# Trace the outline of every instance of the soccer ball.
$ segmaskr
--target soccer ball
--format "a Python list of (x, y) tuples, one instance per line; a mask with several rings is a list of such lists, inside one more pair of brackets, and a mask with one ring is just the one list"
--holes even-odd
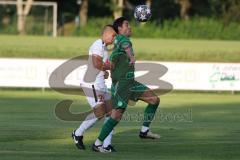
[(144, 5), (140, 5), (136, 6), (136, 7), (134, 11), (134, 16), (136, 20), (140, 22), (144, 22), (148, 21), (151, 17), (151, 11), (149, 7), (150, 6)]

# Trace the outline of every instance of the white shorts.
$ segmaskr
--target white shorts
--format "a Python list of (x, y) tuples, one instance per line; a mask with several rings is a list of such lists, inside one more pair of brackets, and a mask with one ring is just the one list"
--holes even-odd
[(93, 108), (102, 103), (104, 102), (100, 102), (98, 97), (100, 96), (98, 95), (103, 95), (104, 99), (104, 101), (109, 100), (111, 99), (111, 95), (107, 88), (106, 84), (105, 83), (91, 84), (87, 84), (85, 83), (80, 85), (83, 90), (85, 95), (86, 95), (87, 100), (91, 107), (92, 108)]

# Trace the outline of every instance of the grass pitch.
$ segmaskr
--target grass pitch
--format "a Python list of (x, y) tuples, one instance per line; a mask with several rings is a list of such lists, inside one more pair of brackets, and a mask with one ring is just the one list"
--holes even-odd
[[(158, 140), (142, 140), (138, 138), (138, 134), (141, 123), (136, 117), (130, 120), (126, 117), (117, 127), (113, 139), (113, 143), (119, 152), (108, 154), (95, 153), (91, 151), (90, 147), (97, 136), (101, 126), (102, 122), (100, 122), (88, 131), (86, 133), (84, 139), (87, 149), (86, 151), (80, 151), (76, 149), (70, 136), (73, 129), (79, 125), (79, 122), (72, 122), (62, 121), (57, 118), (54, 113), (55, 105), (63, 99), (73, 99), (75, 102), (71, 110), (74, 113), (86, 110), (89, 108), (84, 97), (62, 95), (54, 92), (48, 91), (43, 92), (37, 91), (17, 91), (1, 90), (0, 95), (0, 160), (10, 160), (14, 159), (23, 160), (37, 159), (46, 160), (61, 160), (72, 159), (70, 160), (91, 159), (103, 160), (110, 159), (114, 160), (121, 159), (135, 159), (139, 160), (154, 159), (171, 159), (184, 160), (189, 159), (194, 160), (207, 159), (240, 159), (240, 154), (239, 150), (240, 146), (240, 115), (240, 94), (233, 95), (225, 93), (220, 94), (212, 93), (170, 93), (161, 97), (161, 105), (156, 118), (152, 125), (152, 130), (161, 134), (162, 138)], [(140, 102), (135, 106), (129, 107), (126, 115), (136, 115), (136, 113), (143, 113), (145, 104)]]
[[(144, 60), (167, 61), (176, 61), (211, 62), (240, 62), (240, 41), (227, 41), (205, 40), (177, 40), (155, 39), (144, 39), (136, 38), (132, 40), (137, 60)], [(4, 36), (0, 35), (0, 57), (32, 58), (60, 58), (69, 59), (81, 55), (88, 55), (88, 49), (90, 46), (97, 38), (83, 37), (64, 37), (56, 38), (46, 37), (28, 36), (24, 37), (18, 36)]]

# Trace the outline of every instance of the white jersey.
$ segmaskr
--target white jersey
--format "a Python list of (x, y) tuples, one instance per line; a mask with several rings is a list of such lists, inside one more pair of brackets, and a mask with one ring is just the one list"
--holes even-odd
[[(100, 39), (99, 39), (95, 41), (91, 46), (89, 50), (89, 56), (93, 55), (97, 55), (101, 57), (102, 57), (103, 62), (105, 63), (108, 59), (108, 54), (106, 46), (102, 40)], [(102, 72), (101, 70), (96, 77), (96, 79), (94, 83), (97, 84), (101, 83), (105, 83), (104, 74), (103, 70)]]
[[(92, 55), (96, 55), (102, 57), (103, 62), (105, 63), (108, 59), (108, 54), (106, 46), (101, 39), (98, 39), (90, 46), (89, 50), (89, 54), (88, 67), (86, 67), (91, 69), (89, 71), (89, 69), (86, 70), (83, 78), (81, 84), (105, 84), (104, 71), (101, 71), (94, 67), (93, 64), (92, 59)], [(93, 70), (92, 72), (91, 70), (92, 68)], [(91, 77), (89, 80), (89, 76)]]
[[(109, 100), (111, 97), (110, 93), (108, 93), (107, 87), (105, 83), (104, 72), (102, 71), (97, 70), (98, 75), (92, 75), (96, 77), (95, 81), (90, 83), (89, 82), (85, 82), (81, 83), (81, 87), (82, 87), (84, 92), (91, 107), (93, 107), (97, 106), (98, 103), (99, 105), (98, 96), (99, 94), (103, 95), (105, 100)], [(93, 55), (97, 55), (101, 57), (104, 63), (108, 60), (108, 54), (106, 46), (101, 39), (98, 39), (90, 46), (89, 51), (89, 62), (88, 67), (93, 67), (91, 56)], [(94, 72), (88, 72), (88, 74), (94, 74)], [(84, 76), (86, 76), (87, 70), (85, 74)], [(95, 70), (97, 69), (94, 66)]]

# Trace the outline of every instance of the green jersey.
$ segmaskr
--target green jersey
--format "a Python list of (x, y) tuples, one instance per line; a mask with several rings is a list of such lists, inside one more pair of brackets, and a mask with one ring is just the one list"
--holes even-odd
[[(111, 90), (112, 95), (111, 98), (114, 108), (120, 108), (125, 109), (128, 105), (129, 100), (137, 101), (146, 90), (148, 89), (147, 86), (136, 81), (135, 80), (134, 72), (135, 72), (134, 64), (130, 64), (130, 59), (128, 55), (125, 50), (130, 48), (132, 49), (132, 44), (128, 37), (127, 37), (123, 35), (117, 35), (114, 42), (114, 48), (112, 53), (110, 57), (110, 61), (116, 66), (111, 70), (112, 83)], [(131, 52), (133, 55), (133, 50)]]
[(116, 81), (123, 80), (134, 79), (134, 72), (135, 70), (134, 65), (130, 65), (130, 60), (126, 52), (125, 51), (124, 46), (130, 46), (132, 49), (132, 44), (129, 38), (124, 35), (117, 35), (115, 38), (113, 51), (110, 57), (110, 61), (115, 64), (115, 68), (111, 70), (111, 75), (113, 83), (118, 82)]

